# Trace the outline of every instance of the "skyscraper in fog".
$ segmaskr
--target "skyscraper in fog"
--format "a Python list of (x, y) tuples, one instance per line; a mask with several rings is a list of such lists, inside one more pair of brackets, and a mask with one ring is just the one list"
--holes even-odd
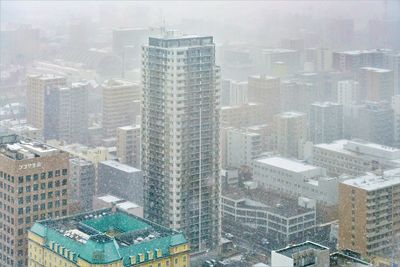
[(66, 85), (66, 80), (64, 77), (52, 75), (31, 75), (27, 77), (27, 92), (26, 96), (27, 100), (27, 122), (37, 128), (43, 131), (44, 125), (44, 107), (45, 89), (52, 88)]
[(309, 113), (310, 121), (309, 125), (310, 129), (310, 138), (313, 143), (329, 143), (335, 140), (341, 139), (343, 136), (343, 109), (341, 104), (330, 102), (314, 102), (310, 107), (310, 115)]
[(278, 114), (274, 116), (275, 144), (275, 150), (283, 156), (288, 157), (292, 157), (301, 158), (303, 155), (302, 149), (304, 144), (307, 140), (307, 116), (305, 113), (297, 112), (286, 112)]
[(142, 167), (144, 174), (144, 186), (145, 190), (144, 209), (145, 217), (160, 224), (184, 231), (191, 244), (193, 250), (202, 250), (217, 244), (220, 234), (219, 197), (220, 193), (219, 174), (219, 68), (215, 64), (215, 46), (213, 42), (213, 37), (185, 36), (170, 32), (159, 38), (149, 38), (149, 44), (143, 48), (142, 60), (143, 72), (142, 145)]
[(88, 82), (77, 82), (79, 83), (74, 83), (69, 87), (54, 87), (45, 89), (44, 106), (44, 116), (43, 135), (46, 140), (51, 139), (62, 140), (68, 143), (77, 143), (86, 144), (88, 136)]

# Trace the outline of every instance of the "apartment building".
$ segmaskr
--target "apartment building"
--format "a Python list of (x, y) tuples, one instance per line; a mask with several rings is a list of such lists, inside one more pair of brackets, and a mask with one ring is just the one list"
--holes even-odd
[(342, 182), (339, 186), (339, 247), (342, 249), (349, 249), (360, 253), (363, 257), (372, 258), (376, 256), (386, 256), (399, 255), (400, 251), (398, 246), (400, 231), (400, 169), (394, 169), (378, 173), (368, 173), (359, 177)]
[(141, 148), (140, 143), (141, 137), (140, 130), (140, 126), (136, 125), (137, 126), (125, 126), (117, 128), (117, 140), (116, 144), (117, 154), (118, 159), (120, 162), (136, 168), (140, 169), (141, 159), (140, 154), (141, 156)]

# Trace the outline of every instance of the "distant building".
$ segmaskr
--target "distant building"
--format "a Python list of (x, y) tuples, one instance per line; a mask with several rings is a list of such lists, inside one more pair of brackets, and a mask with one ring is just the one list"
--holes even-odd
[(393, 111), (390, 106), (388, 102), (368, 102), (363, 105), (355, 107), (356, 111), (357, 112), (353, 112), (352, 125), (353, 132), (352, 133), (352, 138), (358, 138), (366, 140), (370, 142), (376, 143), (388, 146), (393, 146)]
[(267, 189), (274, 190), (290, 195), (298, 196), (302, 196), (313, 199), (323, 204), (329, 205), (333, 205), (337, 204), (338, 198), (338, 183), (342, 180), (347, 178), (343, 177), (327, 177), (325, 169), (290, 159), (279, 157), (270, 157), (268, 158), (260, 158), (253, 161), (253, 180), (257, 182), (259, 186), (263, 187)]
[(339, 52), (333, 52), (333, 68), (338, 71), (356, 73), (361, 67), (368, 67), (383, 68), (384, 56), (387, 52), (386, 50), (374, 49), (370, 50), (358, 50)]
[(141, 161), (141, 144), (140, 140), (141, 140), (140, 126), (125, 126), (117, 128), (117, 139), (116, 143), (117, 151), (117, 157), (120, 162), (136, 168), (140, 169)]
[(228, 168), (239, 168), (244, 165), (247, 166), (251, 166), (252, 160), (261, 154), (261, 138), (260, 134), (254, 133), (249, 132), (245, 130), (236, 129), (232, 129), (228, 131), (227, 150), (227, 164)]
[(223, 224), (232, 228), (238, 229), (244, 226), (259, 230), (266, 235), (268, 239), (276, 245), (286, 245), (296, 240), (305, 240), (313, 236), (315, 230), (316, 220), (316, 215), (315, 202), (304, 199), (299, 200), (295, 199), (286, 198), (270, 191), (265, 191), (257, 189), (243, 191), (239, 189), (230, 189), (222, 192), (222, 206)]
[(92, 199), (95, 193), (96, 185), (96, 174), (95, 167), (93, 163), (83, 159), (77, 158), (70, 158), (70, 174), (69, 191), (70, 207), (76, 211), (84, 211), (92, 209)]
[(103, 104), (102, 116), (104, 136), (106, 138), (115, 137), (116, 135), (117, 128), (120, 127), (133, 124), (135, 120), (134, 110), (131, 108), (134, 101), (140, 99), (141, 93), (141, 87), (139, 84), (121, 80), (112, 79), (106, 81), (102, 84)]
[[(189, 266), (189, 245), (183, 234), (127, 213), (121, 210), (103, 209), (67, 217), (42, 221), (34, 224), (28, 233), (29, 253), (29, 266), (72, 266), (76, 267), (93, 266), (175, 266), (180, 267)], [(43, 257), (43, 255), (51, 255), (51, 257)]]
[[(261, 76), (250, 76), (248, 79), (248, 87), (249, 101), (262, 104), (263, 108), (262, 112), (265, 114), (267, 121), (265, 122), (271, 122), (274, 115), (280, 112), (280, 100), (281, 102), (280, 93), (280, 78), (274, 77), (259, 75)], [(266, 121), (261, 121), (261, 117), (257, 124), (262, 124)]]
[(391, 107), (393, 111), (393, 140), (394, 144), (393, 145), (397, 147), (400, 147), (400, 95), (396, 95), (392, 97), (391, 103)]
[(74, 83), (69, 87), (60, 87), (46, 88), (44, 100), (44, 124), (43, 135), (46, 141), (47, 140), (55, 139), (64, 141), (68, 143), (77, 143), (86, 144), (88, 140), (88, 82), (80, 82), (78, 83)]
[(274, 146), (276, 151), (283, 156), (287, 157), (291, 157), (300, 158), (303, 156), (302, 148), (304, 144), (307, 140), (308, 133), (307, 120), (307, 115), (303, 113), (299, 112), (284, 112), (274, 116), (274, 134), (275, 142)]
[(143, 205), (143, 175), (141, 170), (132, 167), (115, 161), (109, 160), (100, 163), (98, 167), (98, 194), (111, 194), (120, 197), (138, 204), (139, 205)]
[(107, 208), (111, 208), (114, 206), (121, 210), (122, 210), (130, 214), (143, 218), (143, 207), (138, 205), (137, 204), (117, 197), (112, 195), (103, 195), (101, 196), (94, 196), (93, 199), (93, 209), (95, 210)]
[(314, 143), (328, 143), (343, 138), (343, 108), (341, 104), (330, 102), (317, 102), (310, 105), (309, 122), (309, 126), (310, 132), (309, 139)]
[(298, 50), (279, 48), (272, 49), (262, 49), (260, 58), (261, 62), (261, 67), (264, 72), (269, 74), (273, 72), (274, 63), (278, 62), (282, 62), (288, 67), (287, 72), (288, 74), (293, 73), (300, 70), (301, 66), (300, 65), (300, 53)]
[(33, 127), (29, 125), (16, 125), (7, 129), (8, 132), (12, 134), (16, 134), (17, 135), (26, 137), (30, 139), (38, 140), (42, 139), (42, 132), (37, 128)]
[(248, 102), (248, 83), (246, 82), (240, 82), (227, 79), (228, 80), (222, 80), (221, 93), (221, 105), (226, 106), (231, 106), (247, 104)]
[(0, 193), (2, 197), (2, 204), (0, 208), (2, 215), (2, 229), (0, 243), (2, 249), (0, 261), (0, 266), (14, 266), (19, 267), (28, 266), (28, 256), (27, 252), (28, 246), (26, 240), (26, 231), (35, 221), (66, 216), (68, 215), (68, 205), (69, 167), (68, 154), (55, 148), (42, 143), (14, 135), (0, 137), (0, 176), (1, 180)]
[(307, 82), (295, 80), (290, 80), (286, 81), (283, 81), (281, 85), (281, 112), (297, 111), (301, 112), (308, 113), (310, 104), (318, 100), (318, 89), (316, 85), (310, 82)]
[(392, 169), (379, 174), (369, 173), (353, 179), (346, 180), (339, 185), (339, 247), (342, 249), (348, 249), (360, 253), (363, 257), (372, 258), (375, 256), (386, 256), (399, 255), (400, 251), (397, 245), (399, 241), (398, 237), (400, 233), (399, 225), (400, 219), (398, 212), (400, 209), (400, 203), (397, 198), (400, 194), (400, 169)]
[(368, 171), (372, 171), (378, 169), (389, 169), (398, 167), (400, 162), (400, 149), (369, 142), (357, 139), (359, 140), (338, 140), (328, 144), (317, 144), (313, 146), (313, 153), (311, 163), (313, 164), (327, 169), (328, 174), (335, 175), (347, 174), (352, 175), (360, 175)]
[(337, 102), (345, 107), (351, 106), (352, 105), (359, 100), (359, 82), (358, 82), (354, 80), (342, 80), (337, 82)]
[(46, 89), (56, 88), (62, 86), (66, 86), (66, 78), (64, 77), (53, 75), (28, 75), (27, 80), (27, 92), (26, 96), (27, 110), (26, 112), (27, 116), (27, 123), (40, 130), (43, 131), (44, 127), (45, 115), (45, 95)]
[(361, 68), (359, 81), (360, 83), (360, 96), (361, 100), (374, 101), (390, 101), (391, 97), (394, 95), (393, 72), (392, 70), (377, 68), (365, 67)]
[(263, 105), (259, 103), (249, 103), (244, 105), (228, 106), (222, 106), (220, 111), (221, 117), (220, 115), (221, 126), (228, 127), (234, 127), (238, 128), (243, 127), (255, 125), (259, 125), (261, 123), (266, 120), (266, 116), (263, 112)]

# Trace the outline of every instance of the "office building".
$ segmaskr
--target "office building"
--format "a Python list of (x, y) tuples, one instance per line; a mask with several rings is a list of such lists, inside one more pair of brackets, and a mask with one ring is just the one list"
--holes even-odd
[(391, 107), (393, 111), (393, 145), (397, 147), (400, 147), (400, 95), (396, 95), (392, 97), (391, 103)]
[(309, 241), (306, 242), (287, 247), (276, 251), (272, 251), (271, 256), (271, 267), (304, 267), (308, 266), (321, 267), (326, 267), (330, 266), (330, 252), (329, 248), (313, 242)]
[(328, 144), (314, 144), (311, 159), (312, 164), (318, 166), (325, 168), (330, 175), (339, 175), (343, 174), (356, 175), (360, 175), (368, 171), (373, 171), (378, 169), (382, 169), (384, 170), (398, 167), (400, 162), (400, 149), (379, 144), (373, 143), (358, 139), (352, 140), (338, 140)]
[[(280, 104), (281, 100), (280, 95), (280, 79), (276, 77), (265, 76), (259, 75), (261, 76), (250, 76), (248, 79), (248, 89), (249, 101), (259, 103), (263, 105), (263, 109), (262, 111), (266, 116), (267, 122), (271, 122), (274, 115), (280, 112)], [(257, 124), (261, 124), (266, 123), (260, 120), (259, 120)]]
[(239, 168), (243, 166), (250, 167), (253, 159), (260, 155), (262, 151), (261, 148), (261, 135), (257, 133), (253, 133), (245, 130), (239, 129), (232, 129), (228, 131), (227, 142), (227, 168)]
[(201, 251), (218, 244), (220, 235), (220, 227), (219, 204), (220, 198), (219, 165), (219, 87), (220, 83), (219, 68), (215, 64), (215, 46), (213, 42), (213, 37), (204, 37), (181, 35), (175, 32), (167, 32), (161, 37), (149, 38), (149, 44), (143, 48), (143, 90), (144, 94), (142, 113), (142, 162), (141, 166), (144, 174), (144, 191), (145, 197), (144, 208), (145, 218), (184, 232), (193, 249)]
[(341, 104), (344, 108), (350, 106), (359, 101), (359, 84), (357, 81), (353, 80), (342, 80), (337, 82), (337, 103)]
[(316, 85), (310, 82), (306, 82), (297, 80), (287, 80), (282, 82), (281, 87), (281, 111), (284, 112), (293, 111), (297, 111), (301, 112), (308, 113), (310, 104), (318, 100), (317, 93), (318, 89)]
[(127, 213), (121, 210), (103, 209), (57, 219), (51, 219), (35, 223), (28, 233), (29, 251), (29, 266), (72, 266), (76, 267), (93, 266), (167, 266), (173, 266), (182, 267), (189, 266), (189, 245), (183, 234)]
[(372, 259), (375, 256), (384, 256), (399, 255), (400, 251), (397, 245), (399, 241), (398, 236), (400, 232), (400, 218), (399, 214), (400, 206), (400, 169), (393, 169), (379, 173), (368, 173), (359, 177), (342, 182), (339, 186), (339, 247), (342, 249), (349, 249), (359, 253), (364, 257)]
[(130, 214), (143, 218), (143, 207), (138, 205), (135, 203), (117, 197), (112, 195), (107, 194), (107, 195), (94, 196), (93, 199), (93, 209), (95, 210), (107, 208), (111, 208), (115, 206), (119, 209), (124, 211)]
[(26, 112), (27, 116), (27, 123), (38, 129), (42, 130), (44, 129), (45, 111), (44, 113), (45, 105), (45, 93), (46, 89), (50, 88), (54, 88), (62, 86), (66, 86), (66, 80), (64, 77), (53, 75), (29, 75), (27, 78), (27, 92), (26, 96), (27, 110)]
[(311, 165), (306, 163), (290, 159), (273, 156), (275, 157), (260, 158), (253, 161), (253, 179), (259, 186), (267, 189), (274, 190), (290, 195), (301, 196), (315, 200), (322, 204), (329, 205), (333, 205), (337, 204), (338, 198), (338, 183), (346, 178), (345, 176), (341, 177), (330, 177), (326, 175), (325, 169), (320, 167)]
[(266, 114), (263, 113), (263, 104), (259, 103), (248, 103), (248, 104), (232, 106), (222, 106), (220, 111), (221, 121), (221, 126), (230, 127), (235, 127), (237, 128), (250, 126), (254, 125), (258, 125), (264, 121), (266, 121)]
[(135, 120), (135, 115), (132, 106), (134, 101), (140, 99), (140, 95), (141, 87), (139, 83), (134, 83), (121, 80), (111, 79), (106, 81), (102, 84), (103, 104), (102, 115), (104, 138), (108, 138), (115, 137), (116, 135), (117, 128), (120, 127), (133, 124)]
[(283, 156), (288, 157), (302, 158), (303, 154), (302, 148), (307, 139), (308, 134), (307, 117), (306, 113), (296, 112), (284, 112), (274, 116), (274, 124), (275, 151)]
[(27, 266), (27, 252), (26, 231), (35, 221), (50, 218), (54, 218), (68, 215), (68, 191), (69, 165), (68, 154), (50, 146), (14, 135), (2, 136), (0, 139), (0, 193), (2, 197), (1, 214), (2, 212), (2, 229), (0, 243), (2, 249), (0, 251), (1, 256), (0, 261), (0, 266), (12, 267), (16, 266), (20, 267)]
[(333, 68), (339, 71), (353, 73), (357, 72), (361, 68), (366, 67), (383, 68), (384, 58), (385, 54), (389, 51), (385, 50), (377, 49), (372, 49), (370, 50), (357, 50), (338, 52), (333, 52)]
[(362, 100), (373, 101), (389, 101), (394, 94), (394, 87), (393, 72), (392, 70), (377, 68), (365, 67), (361, 68), (359, 81), (360, 83), (360, 97)]
[(389, 102), (368, 102), (363, 105), (355, 107), (356, 111), (353, 113), (352, 124), (352, 138), (358, 138), (363, 139), (370, 142), (381, 144), (388, 146), (393, 146), (393, 111), (390, 106)]
[(392, 54), (386, 54), (384, 58), (384, 68), (388, 69), (393, 71), (393, 77), (394, 91), (393, 89), (394, 95), (399, 95), (400, 93), (400, 53), (394, 53)]
[(266, 73), (271, 74), (273, 71), (275, 62), (279, 62), (284, 63), (287, 67), (287, 74), (290, 74), (300, 70), (301, 69), (300, 62), (300, 53), (298, 50), (279, 48), (272, 49), (262, 49), (260, 57), (261, 62), (261, 69)]
[(309, 122), (309, 136), (310, 140), (314, 143), (328, 143), (343, 138), (343, 108), (341, 104), (330, 102), (317, 102), (310, 105)]
[(138, 204), (139, 205), (143, 205), (143, 176), (142, 171), (133, 167), (111, 160), (99, 162), (98, 171), (98, 194), (111, 194), (120, 197)]
[(224, 106), (233, 106), (247, 104), (248, 102), (248, 83), (246, 82), (240, 82), (228, 79), (224, 80), (222, 80), (221, 85), (221, 105)]
[(38, 129), (29, 125), (24, 125), (18, 124), (7, 129), (7, 131), (11, 134), (13, 134), (25, 137), (29, 139), (39, 140), (42, 139), (42, 132)]
[(80, 82), (78, 83), (74, 83), (69, 87), (58, 87), (46, 88), (44, 102), (44, 122), (43, 135), (46, 141), (47, 140), (55, 139), (64, 141), (68, 143), (77, 143), (86, 144), (88, 139), (88, 82)]
[(83, 159), (77, 158), (70, 158), (70, 172), (69, 189), (69, 193), (70, 211), (84, 211), (92, 209), (92, 199), (95, 193), (96, 183), (96, 172), (94, 164), (91, 162)]
[(295, 199), (284, 197), (271, 191), (266, 191), (258, 189), (244, 190), (231, 188), (222, 192), (222, 213), (224, 225), (240, 231), (241, 227), (249, 227), (254, 231), (256, 229), (265, 234), (269, 240), (277, 245), (286, 245), (296, 240), (302, 240), (304, 241), (313, 236), (316, 224), (316, 215), (315, 202), (305, 198)]
[(137, 126), (126, 126), (117, 128), (117, 140), (116, 145), (117, 153), (117, 157), (120, 162), (136, 168), (140, 169), (140, 165), (141, 157), (140, 159), (141, 152), (140, 139), (141, 141), (140, 134), (140, 126), (136, 125)]

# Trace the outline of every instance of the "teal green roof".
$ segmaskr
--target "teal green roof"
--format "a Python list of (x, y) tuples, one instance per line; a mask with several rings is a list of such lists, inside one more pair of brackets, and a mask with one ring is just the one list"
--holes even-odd
[[(115, 213), (109, 212), (104, 216), (88, 219), (86, 215), (73, 216), (64, 218), (57, 220), (49, 220), (35, 223), (30, 230), (32, 232), (46, 239), (46, 246), (52, 249), (52, 241), (76, 254), (72, 260), (76, 262), (78, 257), (92, 264), (108, 264), (123, 259), (124, 266), (131, 266), (130, 261), (130, 256), (136, 256), (139, 262), (139, 254), (142, 253), (145, 257), (145, 261), (148, 261), (148, 251), (153, 251), (156, 258), (156, 249), (162, 250), (162, 257), (169, 257), (169, 249), (175, 246), (187, 243), (186, 239), (183, 234), (161, 226), (152, 223), (127, 213), (119, 211)], [(131, 234), (142, 233), (146, 230), (160, 232), (161, 236), (138, 243), (132, 242), (128, 244), (120, 237), (129, 238)], [(91, 237), (84, 243), (64, 235), (65, 230), (70, 230), (75, 227), (79, 228)], [(111, 230), (115, 230), (120, 235), (110, 236), (104, 234)]]
[(110, 230), (118, 230), (122, 232), (134, 231), (142, 229), (152, 227), (144, 221), (137, 220), (133, 220), (131, 216), (127, 214), (123, 213), (115, 213), (115, 214), (108, 216), (83, 221), (82, 223), (87, 225), (99, 231), (104, 233)]

